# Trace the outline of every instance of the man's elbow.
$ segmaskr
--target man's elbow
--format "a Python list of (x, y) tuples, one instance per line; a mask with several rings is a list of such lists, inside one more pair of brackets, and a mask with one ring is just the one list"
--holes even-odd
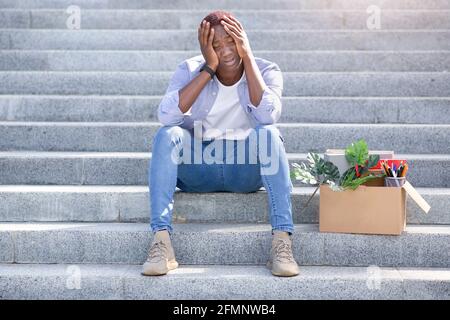
[(171, 114), (163, 111), (161, 107), (158, 108), (157, 117), (159, 122), (166, 126), (170, 126), (179, 125), (183, 124), (184, 118), (181, 114), (181, 117), (177, 115)]
[(281, 114), (282, 106), (281, 100), (277, 97), (278, 98), (273, 99), (270, 103), (265, 106), (260, 106), (267, 108), (265, 112), (263, 112), (259, 113), (257, 118), (256, 119), (260, 124), (267, 125), (274, 124), (278, 122), (280, 118)]

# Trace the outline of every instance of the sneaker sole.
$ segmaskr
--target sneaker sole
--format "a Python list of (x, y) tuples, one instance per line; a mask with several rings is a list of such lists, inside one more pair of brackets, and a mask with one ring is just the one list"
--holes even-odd
[(266, 266), (271, 272), (274, 276), (285, 277), (291, 277), (299, 275), (299, 272), (295, 273), (291, 273), (285, 274), (287, 273), (282, 273), (276, 272), (272, 270), (272, 264), (269, 262), (267, 262)]
[(160, 276), (165, 275), (170, 271), (176, 269), (179, 265), (177, 261), (169, 261), (167, 264), (166, 269), (161, 271), (144, 272), (141, 272), (142, 275), (147, 276)]

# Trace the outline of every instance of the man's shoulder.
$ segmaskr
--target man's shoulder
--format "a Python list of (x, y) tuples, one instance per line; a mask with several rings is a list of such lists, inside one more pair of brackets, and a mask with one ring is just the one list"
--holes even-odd
[(255, 60), (261, 72), (267, 69), (275, 69), (281, 71), (279, 67), (276, 63), (263, 58), (255, 57)]
[(201, 67), (205, 62), (203, 55), (196, 55), (198, 56), (191, 57), (184, 60), (178, 65), (184, 67), (189, 71), (192, 72), (194, 72), (200, 69)]
[[(184, 66), (190, 73), (197, 72), (202, 67), (205, 62), (203, 55), (196, 55), (198, 56), (191, 57), (187, 59), (186, 59), (180, 63), (180, 66)], [(255, 61), (257, 65), (261, 72), (265, 71), (267, 69), (271, 69), (275, 68), (275, 69), (279, 70), (279, 68), (277, 64), (271, 61), (259, 57), (255, 57)]]

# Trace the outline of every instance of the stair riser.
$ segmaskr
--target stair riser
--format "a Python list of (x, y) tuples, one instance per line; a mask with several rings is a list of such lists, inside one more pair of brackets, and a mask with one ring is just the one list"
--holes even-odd
[[(141, 191), (128, 191), (123, 187), (124, 192), (82, 192), (58, 191), (38, 192), (30, 191), (24, 192), (0, 191), (0, 205), (3, 209), (0, 213), (0, 221), (22, 222), (33, 221), (45, 221), (66, 222), (71, 221), (94, 222), (143, 222), (148, 223), (150, 215), (148, 187), (130, 187)], [(261, 192), (244, 194), (226, 193), (190, 193), (176, 192), (174, 199), (173, 223), (216, 223), (220, 222), (237, 223), (248, 223), (269, 222), (268, 196), (266, 192)], [(450, 193), (438, 193), (420, 189), (418, 191), (431, 206), (431, 212), (425, 215), (409, 196), (407, 202), (407, 223), (412, 224), (450, 224), (450, 217), (447, 210), (450, 205)], [(303, 193), (294, 191), (291, 195), (293, 219), (295, 223), (318, 223), (319, 203), (319, 191), (305, 209), (305, 205), (314, 189), (306, 187)]]
[[(0, 174), (0, 180), (2, 184), (49, 184), (72, 185), (147, 185), (147, 170), (149, 163), (149, 156), (140, 156), (133, 158), (124, 157), (120, 158), (113, 157), (109, 158), (100, 156), (91, 158), (73, 157), (41, 157), (37, 156), (31, 157), (0, 157), (1, 169)], [(408, 180), (416, 187), (431, 187), (450, 188), (449, 177), (445, 173), (449, 172), (450, 161), (444, 158), (440, 159), (427, 160), (415, 158), (406, 158), (412, 169), (408, 173)], [(303, 158), (292, 158), (289, 162), (301, 162)], [(296, 181), (292, 181), (295, 186), (305, 186)]]
[[(279, 123), (303, 122), (308, 123), (375, 123), (450, 124), (450, 115), (447, 111), (450, 107), (450, 98), (340, 98), (284, 97), (282, 114)], [(44, 96), (17, 96), (0, 96), (0, 121), (61, 121), (102, 122), (107, 121), (116, 122), (153, 121), (158, 122), (156, 114), (162, 96), (148, 97), (110, 97), (56, 96), (52, 97)]]
[[(450, 95), (450, 75), (446, 73), (295, 73), (283, 72), (284, 87), (283, 96), (385, 96), (406, 97), (410, 96), (443, 97)], [(3, 85), (0, 89), (0, 94), (48, 94), (81, 95), (85, 94), (136, 95), (164, 95), (172, 74), (168, 72), (135, 72), (131, 73), (115, 72), (96, 73), (92, 72), (75, 73), (67, 72), (0, 72), (0, 81)]]
[[(74, 229), (69, 226), (51, 227), (38, 231), (28, 231), (0, 232), (2, 246), (1, 263), (93, 263), (113, 263), (140, 264), (145, 261), (152, 236), (148, 225), (139, 225), (128, 230), (106, 229), (98, 232), (88, 226), (81, 230)], [(318, 233), (316, 229), (308, 231), (297, 229), (293, 243), (294, 256), (300, 265), (363, 266), (375, 265), (380, 266), (437, 267), (450, 267), (448, 252), (450, 240), (450, 234), (440, 233), (405, 233), (401, 236), (378, 236), (322, 233)], [(270, 228), (263, 227), (246, 231), (246, 227), (230, 226), (229, 231), (211, 232), (207, 230), (184, 231), (175, 225), (173, 243), (178, 262), (182, 264), (213, 264), (220, 265), (247, 264), (265, 264), (268, 260), (271, 241)]]
[[(365, 10), (371, 5), (376, 5), (383, 8), (388, 9), (450, 9), (450, 3), (446, 0), (433, 0), (424, 2), (420, 0), (397, 0), (388, 2), (381, 0), (340, 0), (331, 2), (326, 0), (319, 0), (285, 1), (271, 0), (262, 2), (257, 0), (235, 1), (221, 0), (217, 0), (213, 3), (209, 0), (202, 0), (188, 3), (183, 0), (175, 0), (168, 2), (163, 2), (156, 0), (117, 0), (113, 1), (99, 0), (95, 1), (87, 0), (79, 0), (76, 2), (81, 8), (91, 9), (153, 9), (208, 9), (213, 10), (217, 8), (228, 9), (260, 9), (271, 10), (275, 9), (279, 10), (286, 9), (296, 10), (303, 9), (353, 9)], [(72, 0), (42, 0), (38, 1), (26, 0), (0, 0), (0, 7), (7, 8), (66, 8), (74, 4)]]
[[(371, 15), (364, 10), (343, 12), (335, 11), (322, 11), (312, 12), (308, 11), (264, 12), (250, 12), (235, 10), (231, 11), (246, 29), (286, 29), (286, 27), (300, 29), (367, 29), (367, 21)], [(186, 10), (174, 11), (104, 11), (100, 10), (92, 11), (81, 8), (80, 25), (81, 29), (195, 29), (210, 10), (202, 10), (190, 11)], [(66, 23), (71, 15), (64, 10), (41, 10), (37, 11), (29, 10), (9, 10), (0, 12), (0, 28), (24, 28), (47, 29), (67, 29)], [(391, 29), (450, 29), (449, 13), (436, 11), (428, 12), (424, 11), (408, 12), (403, 12), (383, 10), (380, 22), (382, 30)]]
[[(166, 277), (144, 277), (140, 275), (141, 270), (140, 266), (104, 266), (100, 265), (86, 266), (60, 265), (34, 266), (23, 265), (15, 266), (2, 265), (0, 269), (0, 287), (6, 289), (0, 292), (0, 298), (7, 299), (146, 299), (154, 300), (165, 299), (179, 299), (208, 300), (212, 299), (229, 300), (232, 292), (232, 299), (268, 299), (272, 300), (311, 299), (448, 299), (449, 281), (444, 279), (412, 278), (408, 270), (389, 269), (347, 268), (340, 269), (323, 267), (302, 267), (300, 276), (291, 278), (280, 279), (271, 275), (263, 266), (250, 268), (243, 270), (228, 266), (216, 269), (183, 267), (186, 271), (180, 269), (173, 271)], [(427, 274), (437, 274), (434, 270), (426, 270)], [(379, 278), (375, 278), (378, 274), (371, 274), (372, 270), (379, 272)], [(81, 272), (80, 282), (74, 277)], [(168, 290), (167, 287), (176, 287), (178, 290)]]
[[(329, 148), (344, 148), (358, 139), (365, 139), (372, 150), (393, 150), (397, 153), (417, 153), (426, 154), (437, 153), (446, 154), (450, 153), (450, 125), (437, 125), (433, 126), (423, 125), (400, 126), (390, 125), (366, 125), (338, 124), (334, 125), (318, 124), (298, 124), (290, 126), (279, 124), (278, 127), (283, 137), (286, 152), (293, 153), (322, 152)], [(0, 134), (3, 138), (0, 142), (0, 150), (70, 151), (149, 152), (152, 148), (152, 143), (157, 131), (163, 126), (159, 123), (115, 124), (67, 124), (63, 123), (35, 124), (24, 123), (20, 124), (3, 122), (0, 126)]]
[[(178, 51), (138, 51), (108, 51), (104, 52), (90, 51), (20, 51), (12, 50), (0, 52), (0, 70), (7, 70), (67, 71), (163, 71), (174, 72), (177, 64), (186, 59), (201, 54), (195, 51), (182, 52)], [(346, 52), (332, 51), (295, 52), (269, 51), (254, 51), (255, 56), (276, 62), (282, 70), (291, 71), (323, 72), (376, 71), (444, 71), (450, 69), (450, 52), (444, 51), (412, 52), (379, 52), (375, 51), (367, 52), (350, 51)]]
[[(188, 30), (166, 30), (162, 32), (158, 30), (24, 30), (12, 30), (2, 29), (0, 33), (0, 49), (57, 50), (199, 50), (198, 34), (196, 29)], [(266, 50), (270, 48), (274, 50), (408, 50), (450, 50), (450, 31), (444, 31), (344, 31), (313, 31), (279, 30), (257, 31), (249, 30), (247, 34), (253, 50)]]

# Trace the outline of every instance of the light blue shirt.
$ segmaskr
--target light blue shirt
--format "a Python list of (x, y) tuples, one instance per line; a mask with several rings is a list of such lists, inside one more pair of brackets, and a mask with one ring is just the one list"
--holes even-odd
[[(191, 112), (182, 113), (179, 107), (179, 91), (201, 72), (199, 70), (204, 65), (205, 61), (202, 54), (188, 59), (180, 63), (177, 68), (171, 79), (165, 94), (160, 103), (158, 109), (158, 120), (164, 125), (177, 125), (187, 129), (193, 129), (194, 125), (194, 121), (200, 121), (206, 118), (214, 103), (219, 89), (217, 80), (211, 79), (203, 89), (190, 109)], [(266, 86), (264, 90), (262, 98), (258, 106), (253, 105), (250, 100), (248, 86), (246, 76), (238, 87), (238, 92), (240, 103), (249, 117), (255, 127), (259, 124), (272, 124), (277, 122), (280, 118), (282, 107), (282, 100), (283, 80), (281, 71), (277, 64), (264, 59), (255, 57), (256, 63), (260, 71)]]

